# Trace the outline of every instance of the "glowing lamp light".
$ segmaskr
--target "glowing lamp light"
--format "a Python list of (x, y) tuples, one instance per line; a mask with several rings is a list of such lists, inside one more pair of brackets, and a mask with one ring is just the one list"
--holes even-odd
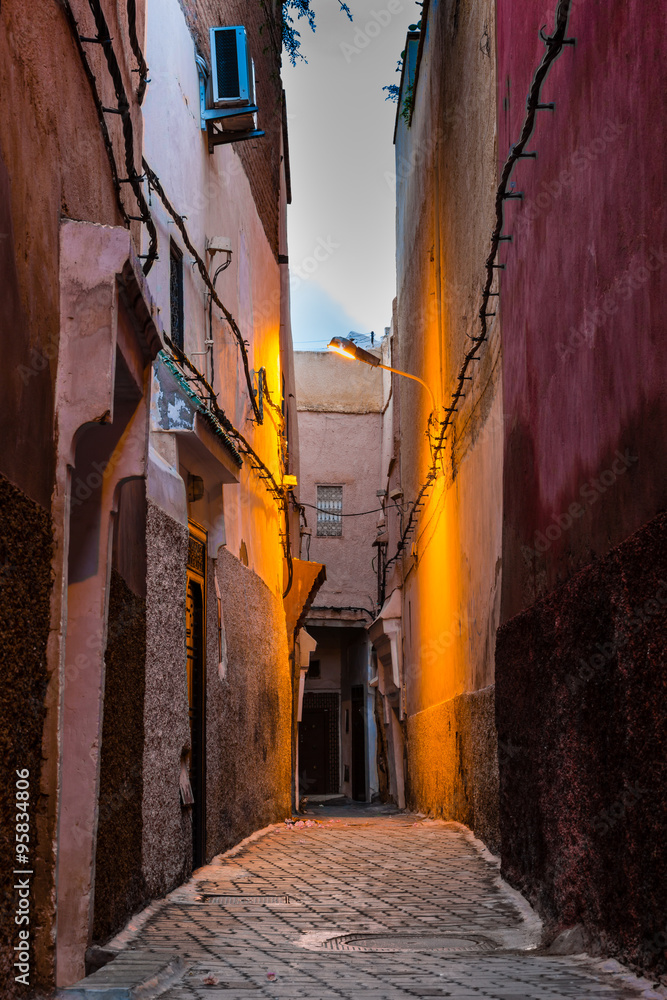
[(352, 360), (360, 361), (373, 367), (377, 367), (408, 378), (418, 382), (428, 391), (432, 406), (431, 417), (436, 410), (435, 398), (430, 386), (420, 378), (409, 373), (381, 364), (380, 359), (373, 354), (359, 347), (349, 338), (335, 337), (328, 343), (328, 349)]
[(283, 484), (286, 488), (290, 489), (296, 487), (298, 484), (296, 475), (285, 475), (283, 478)]
[(357, 346), (352, 340), (346, 338), (334, 337), (329, 344), (327, 348), (337, 353), (354, 360), (361, 361), (373, 367), (386, 367), (381, 365), (379, 358)]

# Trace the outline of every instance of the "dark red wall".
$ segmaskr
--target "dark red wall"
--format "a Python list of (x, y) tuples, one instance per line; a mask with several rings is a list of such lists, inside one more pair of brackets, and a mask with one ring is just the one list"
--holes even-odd
[(579, 923), (584, 929), (589, 950), (605, 953), (657, 975), (667, 972), (667, 843), (664, 836), (667, 823), (667, 716), (664, 709), (667, 693), (667, 515), (660, 515), (603, 558), (573, 576), (568, 582), (501, 627), (498, 634), (496, 662), (496, 710), (498, 727), (503, 876), (527, 896), (545, 919), (548, 937)]
[[(537, 906), (551, 935), (575, 923), (583, 926), (589, 947), (658, 974), (665, 972), (665, 791), (664, 787), (667, 569), (667, 346), (664, 305), (667, 296), (664, 120), (667, 116), (667, 8), (661, 0), (573, 0), (568, 32), (577, 44), (565, 47), (542, 89), (542, 102), (555, 102), (555, 111), (540, 110), (530, 148), (539, 156), (521, 160), (512, 177), (525, 198), (508, 201), (504, 231), (514, 240), (501, 246), (501, 300), (505, 426), (502, 624), (496, 648), (496, 720), (499, 740), (500, 806), (503, 874)], [(555, 1), (498, 0), (499, 164), (520, 135), (531, 79), (545, 51), (538, 29), (553, 31)]]
[[(502, 617), (504, 621), (621, 541), (664, 508), (667, 498), (667, 349), (664, 305), (667, 300), (667, 251), (663, 122), (667, 117), (667, 8), (661, 0), (574, 0), (569, 30), (577, 45), (566, 47), (543, 87), (542, 99), (556, 104), (555, 111), (541, 111), (530, 147), (538, 151), (538, 160), (521, 160), (512, 177), (525, 199), (507, 202), (505, 233), (513, 233), (514, 243), (502, 245), (502, 316), (506, 434), (504, 502), (505, 514)], [(545, 49), (538, 35), (541, 24), (553, 31), (555, 1), (498, 0), (499, 161), (501, 165), (520, 133), (530, 82)]]

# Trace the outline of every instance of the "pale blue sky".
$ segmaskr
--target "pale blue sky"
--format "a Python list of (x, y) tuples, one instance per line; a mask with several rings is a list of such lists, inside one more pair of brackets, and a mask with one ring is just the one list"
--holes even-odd
[(314, 0), (317, 28), (315, 35), (301, 20), (302, 49), (309, 63), (298, 62), (294, 69), (284, 60), (284, 76), (287, 98), (293, 201), (288, 214), (289, 246), (292, 277), (292, 323), (295, 346), (310, 349), (323, 346), (332, 335), (344, 335), (351, 330), (381, 334), (390, 321), (392, 301), (395, 294), (395, 206), (393, 133), (396, 105), (386, 101), (382, 85), (400, 82), (396, 69), (409, 24), (418, 21), (421, 9), (411, 0), (348, 0), (354, 19), (351, 23), (339, 10), (337, 0)]

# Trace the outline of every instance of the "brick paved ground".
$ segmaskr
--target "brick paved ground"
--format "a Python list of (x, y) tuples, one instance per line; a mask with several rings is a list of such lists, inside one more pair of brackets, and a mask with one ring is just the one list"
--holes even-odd
[(588, 959), (547, 957), (527, 950), (539, 942), (539, 926), (526, 920), (510, 892), (502, 887), (494, 864), (480, 853), (470, 835), (457, 825), (432, 822), (405, 814), (381, 815), (371, 809), (366, 815), (345, 815), (305, 829), (278, 829), (205, 868), (152, 913), (126, 947), (137, 951), (180, 954), (189, 967), (180, 981), (163, 994), (163, 1000), (244, 1000), (251, 998), (378, 1000), (441, 997), (466, 1000), (627, 1000), (641, 996), (663, 996), (601, 968)]

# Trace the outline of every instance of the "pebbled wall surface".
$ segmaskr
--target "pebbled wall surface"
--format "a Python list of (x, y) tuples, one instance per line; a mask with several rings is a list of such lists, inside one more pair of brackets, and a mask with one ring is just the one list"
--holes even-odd
[(667, 514), (660, 515), (599, 561), (576, 574), (569, 582), (506, 623), (498, 632), (496, 667), (497, 726), (500, 745), (500, 808), (503, 876), (536, 906), (552, 934), (579, 923), (585, 928), (590, 947), (657, 974), (665, 972), (667, 849), (664, 833), (667, 822), (667, 719), (664, 708), (667, 695)]
[(214, 667), (209, 665), (207, 719), (208, 765), (207, 791), (208, 857), (231, 847), (253, 831), (289, 816), (291, 808), (291, 709), (292, 689), (284, 610), (281, 598), (270, 591), (260, 578), (222, 547), (216, 565), (223, 609), (228, 659), (226, 677), (221, 682)]
[(498, 781), (497, 736), (495, 726), (494, 687), (489, 687), (480, 691), (464, 694), (408, 717), (407, 724), (407, 745), (409, 762), (407, 796), (408, 808), (425, 812), (436, 817), (450, 819), (467, 825), (497, 855), (500, 851), (500, 834), (498, 822)]
[(182, 753), (190, 741), (186, 679), (185, 640), (185, 598), (188, 531), (148, 499), (147, 512), (147, 619), (143, 765), (144, 775), (142, 865), (147, 897), (161, 897), (188, 877), (192, 869), (192, 836), (190, 815), (180, 804), (179, 781)]
[[(0, 476), (0, 667), (3, 680), (0, 697), (0, 775), (2, 779), (0, 794), (1, 811), (5, 820), (0, 828), (0, 859), (2, 863), (2, 892), (0, 898), (0, 976), (9, 997), (25, 995), (25, 987), (14, 982), (15, 946), (18, 928), (14, 922), (17, 899), (13, 890), (15, 861), (15, 816), (16, 770), (27, 768), (29, 773), (29, 843), (33, 862), (38, 830), (37, 820), (44, 824), (50, 803), (40, 803), (39, 795), (42, 760), (42, 733), (45, 714), (44, 701), (47, 685), (46, 650), (50, 618), (52, 536), (49, 516), (45, 510), (26, 496), (4, 477)], [(49, 921), (49, 900), (39, 898), (37, 911), (31, 912), (31, 923)], [(31, 958), (31, 982), (35, 971)], [(46, 879), (49, 873), (37, 873)]]
[(104, 942), (123, 927), (124, 923), (146, 898), (142, 867), (142, 820), (146, 615), (146, 602), (131, 590), (115, 568), (111, 575), (108, 620), (108, 636), (105, 657), (105, 685), (100, 778), (98, 830), (96, 851), (93, 937), (95, 942)]

